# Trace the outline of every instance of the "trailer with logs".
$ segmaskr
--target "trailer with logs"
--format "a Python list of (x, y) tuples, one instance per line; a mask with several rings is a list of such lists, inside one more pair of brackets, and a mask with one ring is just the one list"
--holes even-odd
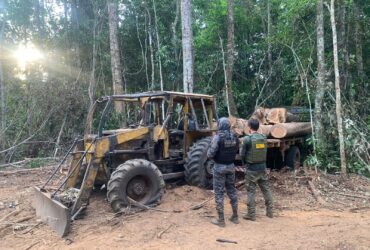
[[(258, 132), (266, 135), (268, 148), (267, 155), (267, 167), (274, 169), (279, 169), (283, 167), (288, 167), (292, 169), (296, 169), (300, 167), (303, 162), (303, 152), (305, 149), (305, 143), (306, 137), (312, 133), (312, 127), (310, 122), (301, 122), (302, 119), (299, 117), (300, 111), (293, 113), (286, 108), (271, 108), (273, 109), (258, 108), (251, 117), (260, 121), (260, 128)], [(245, 136), (249, 133), (248, 128), (248, 121), (240, 118), (230, 117), (231, 127), (234, 133), (241, 137)], [(237, 156), (236, 162), (240, 160), (240, 156)]]

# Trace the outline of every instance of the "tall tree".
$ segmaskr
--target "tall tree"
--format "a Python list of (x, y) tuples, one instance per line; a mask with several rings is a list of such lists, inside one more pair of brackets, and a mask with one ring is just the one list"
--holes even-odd
[(348, 79), (348, 72), (347, 68), (348, 68), (346, 57), (347, 59), (347, 50), (346, 29), (346, 11), (345, 4), (344, 0), (338, 0), (338, 46), (339, 60), (339, 64), (341, 79), (341, 87), (346, 90)]
[(324, 144), (323, 130), (322, 119), (323, 119), (322, 112), (322, 105), (325, 92), (326, 83), (325, 82), (326, 68), (325, 57), (324, 34), (324, 21), (323, 4), (323, 0), (318, 0), (317, 5), (317, 18), (316, 22), (317, 38), (317, 61), (318, 65), (317, 76), (317, 81), (315, 101), (315, 137), (317, 141), (317, 145), (321, 148)]
[(181, 0), (181, 9), (182, 31), (182, 40), (183, 62), (183, 84), (184, 92), (188, 92), (192, 93), (193, 89), (194, 81), (193, 83), (194, 67), (193, 39), (192, 24), (192, 16), (191, 18), (192, 7), (191, 0)]
[(347, 176), (346, 161), (344, 145), (343, 126), (341, 106), (341, 95), (340, 82), (339, 67), (338, 58), (337, 33), (336, 28), (334, 4), (334, 0), (331, 0), (330, 9), (330, 15), (331, 25), (333, 37), (333, 50), (334, 64), (335, 82), (336, 104), (336, 110), (337, 122), (339, 141), (340, 146), (340, 150), (341, 168), (342, 176)]
[(269, 81), (270, 85), (272, 81), (272, 59), (271, 40), (271, 32), (272, 28), (271, 9), (271, 0), (267, 0), (267, 34), (268, 52), (268, 73)]
[(228, 0), (227, 9), (227, 27), (228, 31), (227, 52), (226, 78), (225, 87), (225, 88), (227, 104), (229, 116), (238, 116), (238, 112), (235, 103), (232, 88), (232, 80), (234, 64), (235, 57), (234, 26), (234, 0)]
[(354, 35), (356, 51), (357, 72), (359, 78), (362, 82), (364, 79), (364, 72), (363, 59), (362, 44), (362, 40), (360, 18), (360, 12), (358, 4), (358, 1), (354, 1), (353, 4), (355, 23), (355, 30)]
[[(120, 53), (118, 41), (117, 26), (118, 28), (118, 16), (117, 11), (118, 7), (116, 2), (112, 2), (115, 0), (110, 0), (108, 3), (108, 10), (109, 26), (110, 48), (111, 62), (111, 66), (113, 85), (113, 95), (123, 94), (123, 81), (121, 67), (120, 57)], [(117, 112), (121, 112), (123, 107), (119, 102), (115, 102), (115, 109)]]
[[(5, 91), (5, 86), (3, 72), (3, 68), (2, 63), (3, 59), (1, 55), (0, 56), (0, 112), (1, 110), (0, 117), (1, 121), (0, 128), (0, 149), (4, 149), (3, 148), (5, 144), (5, 140), (2, 135), (4, 134), (6, 125), (6, 112)], [(1, 20), (0, 27), (0, 51), (3, 51), (3, 37), (5, 25), (5, 20)], [(1, 162), (1, 157), (0, 160)]]

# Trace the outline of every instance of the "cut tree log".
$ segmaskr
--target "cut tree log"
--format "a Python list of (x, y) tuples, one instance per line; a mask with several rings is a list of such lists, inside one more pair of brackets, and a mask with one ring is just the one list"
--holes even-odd
[(271, 132), (273, 125), (260, 125), (258, 132), (259, 133), (263, 134), (267, 137), (271, 137)]
[(271, 136), (278, 139), (296, 136), (302, 136), (307, 135), (312, 133), (312, 129), (311, 124), (310, 122), (300, 122), (298, 123), (285, 123), (275, 124), (271, 129)]

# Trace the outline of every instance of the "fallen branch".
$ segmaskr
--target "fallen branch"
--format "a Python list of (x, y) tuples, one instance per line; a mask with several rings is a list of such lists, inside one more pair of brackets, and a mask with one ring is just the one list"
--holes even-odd
[(189, 208), (192, 210), (197, 210), (201, 208), (207, 203), (213, 199), (215, 198), (213, 197), (211, 197), (206, 200), (202, 202), (191, 207)]
[(370, 197), (363, 196), (353, 195), (341, 193), (336, 193), (336, 194), (348, 197), (356, 198), (361, 199), (370, 199)]
[(5, 176), (19, 174), (24, 174), (32, 172), (36, 172), (41, 171), (46, 169), (42, 167), (38, 168), (24, 169), (13, 171), (0, 171), (0, 176)]
[(319, 193), (316, 189), (312, 181), (308, 181), (308, 184), (311, 191), (316, 200), (320, 203), (318, 204), (325, 205), (326, 203), (321, 197)]
[(41, 242), (39, 241), (38, 241), (34, 243), (29, 246), (30, 247), (25, 248), (25, 250), (27, 250), (31, 249), (31, 248)]
[(17, 209), (11, 212), (2, 218), (1, 217), (0, 222), (4, 221), (11, 216), (19, 214), (21, 212), (20, 208), (19, 210), (17, 206)]
[(34, 225), (27, 230), (21, 233), (23, 234), (27, 234), (28, 233), (41, 224), (42, 224), (42, 222), (38, 222), (38, 223)]
[(356, 213), (361, 210), (368, 210), (369, 209), (370, 211), (370, 207), (366, 206), (365, 207), (361, 207), (353, 208), (348, 211), (355, 213)]
[(216, 241), (223, 243), (229, 243), (238, 244), (237, 241), (230, 240), (218, 238)]
[(28, 160), (23, 160), (21, 161), (8, 163), (0, 165), (0, 168), (4, 168), (10, 166), (14, 166), (20, 164), (21, 164), (27, 161)]
[(130, 203), (135, 206), (141, 208), (145, 210), (151, 210), (161, 212), (171, 212), (173, 211), (163, 210), (159, 209), (150, 207), (140, 203), (136, 201), (129, 197), (127, 197)]
[(157, 238), (161, 239), (162, 235), (170, 229), (173, 225), (174, 224), (170, 224), (168, 227), (157, 234)]

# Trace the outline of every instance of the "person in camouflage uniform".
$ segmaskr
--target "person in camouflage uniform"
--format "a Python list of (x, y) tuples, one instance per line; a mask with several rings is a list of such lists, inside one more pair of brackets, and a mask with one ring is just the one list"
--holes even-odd
[(213, 138), (207, 153), (208, 159), (213, 159), (215, 163), (213, 169), (213, 184), (216, 204), (216, 208), (218, 215), (218, 219), (212, 220), (212, 223), (221, 227), (225, 227), (224, 210), (224, 192), (225, 188), (231, 204), (233, 213), (229, 220), (235, 224), (239, 224), (238, 213), (238, 200), (235, 185), (235, 177), (234, 160), (239, 148), (239, 141), (236, 135), (233, 134), (230, 130), (230, 123), (228, 118), (223, 117), (218, 120), (218, 132)]
[(247, 214), (242, 218), (249, 220), (256, 220), (255, 199), (256, 185), (258, 184), (263, 194), (265, 202), (266, 208), (266, 216), (273, 218), (273, 201), (270, 189), (268, 183), (268, 178), (266, 170), (267, 141), (266, 136), (257, 132), (259, 128), (259, 121), (255, 119), (250, 119), (248, 122), (250, 133), (251, 134), (244, 137), (242, 142), (241, 153), (241, 157), (243, 161), (247, 164), (246, 174), (245, 176), (247, 192), (248, 197), (247, 204), (248, 209)]

